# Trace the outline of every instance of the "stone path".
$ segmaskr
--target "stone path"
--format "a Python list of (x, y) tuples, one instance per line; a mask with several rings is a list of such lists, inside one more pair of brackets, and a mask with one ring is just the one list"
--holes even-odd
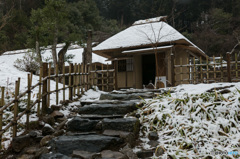
[[(27, 135), (29, 139), (37, 143), (40, 141), (40, 145), (30, 153), (31, 150), (27, 150), (20, 145), (17, 141), (13, 142), (13, 150), (21, 154), (19, 158), (25, 158), (56, 159), (69, 159), (73, 158), (90, 159), (135, 159), (139, 158), (133, 151), (132, 149), (136, 144), (139, 134), (140, 124), (138, 119), (134, 117), (123, 117), (128, 113), (135, 111), (137, 109), (136, 104), (140, 99), (140, 95), (143, 98), (150, 98), (154, 96), (154, 92), (150, 92), (142, 90), (135, 91), (128, 90), (120, 91), (114, 93), (102, 94), (99, 101), (91, 102), (79, 102), (78, 116), (74, 116), (67, 120), (62, 120), (55, 130), (49, 125), (42, 129), (44, 136), (40, 136), (40, 137), (33, 132), (31, 137), (28, 133), (22, 140), (26, 139)], [(62, 119), (58, 116), (54, 116), (54, 121)], [(47, 147), (51, 147), (51, 154), (47, 148)], [(46, 119), (48, 124), (52, 119)], [(66, 131), (61, 130), (65, 126)], [(32, 145), (30, 148), (35, 148)], [(55, 114), (62, 116), (55, 112)], [(38, 141), (35, 140), (39, 137)]]

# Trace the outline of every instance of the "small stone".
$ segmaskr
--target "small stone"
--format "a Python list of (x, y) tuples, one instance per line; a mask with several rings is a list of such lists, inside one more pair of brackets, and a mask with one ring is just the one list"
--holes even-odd
[(51, 114), (52, 117), (54, 117), (54, 119), (60, 118), (64, 117), (64, 114), (58, 111), (53, 111)]
[(42, 135), (44, 136), (48, 135), (52, 135), (54, 133), (54, 129), (48, 124), (46, 124), (42, 129)]
[(133, 159), (138, 159), (137, 155), (135, 154), (128, 144), (124, 147), (123, 148), (123, 149), (119, 151), (121, 152), (127, 156), (128, 158)]
[(155, 156), (159, 157), (160, 156), (164, 154), (165, 152), (165, 150), (161, 147), (157, 147), (157, 149), (155, 151)]
[(159, 137), (158, 136), (157, 132), (150, 132), (148, 135), (149, 140), (158, 140)]
[(54, 111), (59, 111), (61, 108), (61, 106), (55, 105), (51, 105), (51, 109)]
[(44, 122), (50, 125), (54, 125), (55, 124), (55, 120), (53, 116), (44, 116), (43, 119)]
[(152, 157), (154, 153), (152, 150), (146, 150), (142, 151), (138, 151), (137, 154), (138, 158), (143, 158), (144, 159), (150, 157)]
[(105, 150), (101, 152), (102, 158), (107, 158), (122, 159), (128, 159), (128, 157), (122, 153), (115, 151), (107, 150)]
[(159, 142), (154, 140), (150, 140), (147, 144), (148, 144), (152, 147), (157, 147), (159, 144)]
[(58, 118), (57, 117), (56, 122), (60, 123), (66, 120), (68, 118), (64, 117), (62, 118)]
[(19, 157), (16, 158), (18, 159), (34, 159), (34, 155), (22, 154), (24, 155), (22, 155)]
[(35, 138), (36, 138), (38, 134), (36, 133), (38, 132), (32, 131), (29, 132), (30, 137)]
[(63, 135), (65, 131), (63, 130), (58, 130), (52, 134), (54, 135), (52, 136), (56, 136), (55, 137)]
[(42, 148), (38, 149), (38, 152), (37, 150), (34, 157), (37, 158), (38, 158), (43, 154), (49, 153), (49, 149), (46, 147), (40, 147)]
[(13, 138), (12, 145), (13, 151), (18, 152), (19, 152), (25, 148), (26, 147), (30, 145), (33, 141), (33, 139), (29, 136), (31, 135), (23, 135), (25, 136), (20, 136)]
[(39, 149), (36, 147), (29, 147), (25, 149), (25, 153), (28, 154), (35, 154), (35, 152)]
[(43, 137), (41, 141), (40, 142), (40, 146), (47, 146), (47, 145), (52, 138), (54, 138), (54, 136), (50, 135), (46, 135), (48, 136)]
[(101, 158), (101, 154), (97, 153), (90, 152), (84, 151), (74, 150), (72, 156), (72, 157), (76, 157), (82, 159), (88, 159), (97, 158)]

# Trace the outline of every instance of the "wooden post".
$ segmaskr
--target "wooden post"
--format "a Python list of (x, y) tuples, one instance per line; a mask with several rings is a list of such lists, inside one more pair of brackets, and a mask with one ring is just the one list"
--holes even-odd
[(72, 85), (72, 76), (71, 76), (73, 64), (70, 64), (69, 67), (69, 100), (70, 100), (74, 99), (72, 97), (73, 90)]
[(214, 68), (214, 82), (216, 82), (216, 63), (215, 56), (213, 56)]
[(83, 96), (84, 92), (84, 65), (82, 62), (81, 69), (81, 75), (82, 73), (81, 80), (81, 93)]
[(78, 85), (77, 88), (77, 94), (79, 97), (80, 93), (80, 88), (81, 80), (80, 76), (81, 78), (80, 72), (81, 74), (81, 66), (82, 65), (78, 64), (78, 69), (77, 70), (78, 74), (77, 78), (78, 76), (77, 81), (78, 81), (77, 84)]
[[(49, 63), (48, 73), (48, 77), (47, 84), (48, 82), (47, 91), (48, 92), (52, 91), (50, 89), (51, 83), (50, 85), (51, 81), (50, 77), (51, 75), (51, 63)], [(51, 97), (50, 93), (48, 93), (47, 98), (47, 105), (48, 109), (50, 106), (50, 95)]]
[[(1, 87), (1, 94), (2, 92), (1, 96), (0, 107), (1, 109), (4, 104), (4, 99), (5, 87)], [(2, 130), (3, 124), (3, 120), (2, 122), (3, 118), (3, 111), (0, 111), (0, 133)], [(2, 148), (1, 144), (2, 146), (1, 140), (2, 142), (2, 135), (0, 135), (0, 149)]]
[(231, 55), (228, 51), (227, 53), (227, 70), (228, 82), (231, 82)]
[(66, 93), (65, 88), (65, 83), (66, 83), (65, 79), (66, 81), (65, 76), (65, 63), (63, 63), (63, 69), (62, 67), (63, 75), (63, 101), (65, 101), (65, 91)]
[(203, 78), (202, 65), (202, 56), (200, 56), (200, 75), (201, 81), (200, 79), (201, 83), (203, 83)]
[(91, 87), (91, 77), (90, 79), (91, 75), (91, 70), (90, 65), (92, 64), (88, 64), (87, 67), (87, 89), (89, 90)]
[(223, 59), (222, 55), (220, 55), (221, 61), (220, 59), (221, 65), (221, 82), (225, 81), (223, 79)]
[(195, 56), (193, 59), (193, 68), (194, 66), (193, 71), (193, 84), (196, 84), (196, 65)]
[(38, 99), (37, 114), (38, 117), (40, 117), (40, 109), (41, 99), (42, 95), (41, 97), (42, 92), (41, 94), (42, 90), (42, 78), (43, 72), (43, 68), (41, 65), (40, 69), (39, 80), (39, 86)]
[(101, 68), (102, 72), (101, 70), (102, 76), (102, 91), (104, 91), (104, 75), (103, 68), (104, 70), (103, 65), (102, 63)]
[(109, 89), (109, 81), (110, 83), (109, 76), (109, 65), (107, 63), (107, 91), (111, 91)]
[[(48, 87), (48, 84), (47, 80), (44, 80), (43, 82), (42, 95), (43, 93), (42, 100), (42, 115), (45, 115), (47, 111), (47, 99), (48, 89), (47, 91)], [(43, 76), (42, 76), (43, 78), (47, 77), (48, 73), (48, 65), (47, 63), (43, 63)]]
[(20, 86), (20, 78), (17, 79), (19, 80), (15, 82), (15, 98), (14, 111), (13, 126), (13, 136), (12, 136), (13, 138), (17, 136), (17, 124), (18, 110), (18, 105), (19, 103), (18, 98)]
[(87, 65), (86, 63), (84, 67), (85, 77), (85, 88), (84, 86), (86, 92), (88, 89), (88, 80), (87, 69)]
[(77, 65), (75, 62), (74, 66), (74, 70), (73, 81), (73, 96), (77, 95), (76, 94), (76, 90), (77, 80), (76, 81), (77, 75), (76, 77), (77, 71)]
[(114, 86), (115, 88), (113, 89), (117, 90), (118, 88), (118, 82), (117, 78), (118, 68), (118, 61), (114, 61)]
[(207, 80), (206, 78), (208, 84), (209, 82), (209, 63), (208, 65), (209, 61), (208, 57), (206, 58), (207, 68), (206, 72), (207, 74)]
[(59, 92), (58, 87), (59, 79), (58, 75), (59, 73), (58, 69), (59, 71), (58, 66), (58, 64), (56, 64), (56, 70), (55, 68), (56, 72), (55, 71), (56, 76), (55, 79), (56, 77), (55, 81), (56, 79), (56, 105), (58, 105), (59, 98), (59, 94), (58, 90)]
[(96, 73), (97, 69), (96, 62), (94, 68), (95, 69), (94, 78), (94, 84), (96, 88), (97, 86), (98, 81), (97, 78), (97, 71)]
[(237, 53), (235, 53), (235, 67), (236, 75), (236, 79), (238, 79), (238, 66)]
[(171, 57), (171, 77), (172, 87), (176, 86), (175, 85), (175, 70), (174, 59), (174, 55), (172, 52)]
[(31, 97), (31, 82), (32, 84), (31, 80), (32, 82), (31, 76), (32, 75), (28, 74), (28, 95), (27, 108), (26, 123), (26, 127), (28, 131), (29, 129), (29, 119), (30, 111)]
[(180, 58), (180, 59), (180, 84), (183, 84), (183, 71), (182, 66), (183, 68), (182, 63), (183, 65), (182, 58)]

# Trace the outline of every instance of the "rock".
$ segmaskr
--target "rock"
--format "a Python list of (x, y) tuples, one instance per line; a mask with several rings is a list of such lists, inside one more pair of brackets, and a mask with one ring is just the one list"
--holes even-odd
[(51, 105), (51, 109), (54, 111), (59, 111), (61, 108), (61, 106), (55, 105)]
[(101, 122), (103, 122), (103, 130), (118, 130), (123, 131), (132, 132), (136, 135), (138, 135), (140, 127), (140, 123), (138, 119), (134, 118), (121, 118), (117, 119), (105, 119)]
[(55, 124), (55, 120), (53, 116), (44, 116), (43, 119), (44, 122), (48, 124), (53, 126)]
[(140, 97), (145, 98), (152, 98), (154, 95), (154, 93), (142, 93), (126, 94), (113, 94), (107, 93), (109, 94), (101, 94), (100, 99), (101, 100), (126, 100), (124, 101), (131, 100), (136, 100), (136, 99), (140, 100)]
[(122, 153), (114, 151), (109, 150), (105, 150), (101, 152), (102, 159), (103, 158), (107, 158), (122, 159), (128, 159), (128, 157)]
[(54, 129), (48, 124), (46, 124), (42, 129), (42, 135), (44, 136), (48, 135), (52, 135), (54, 133)]
[(80, 131), (85, 132), (94, 130), (96, 126), (99, 121), (97, 120), (95, 120), (83, 119), (79, 117), (75, 117), (67, 123), (67, 130), (70, 131)]
[(49, 149), (46, 147), (42, 147), (38, 149), (38, 152), (37, 150), (34, 157), (37, 158), (38, 158), (43, 154), (49, 153)]
[(62, 136), (55, 138), (51, 140), (50, 145), (52, 148), (53, 152), (57, 152), (61, 153), (65, 155), (69, 155), (72, 154), (73, 150), (87, 151), (90, 152), (99, 152), (105, 149), (109, 149), (111, 150), (118, 149), (121, 144), (123, 144), (123, 143), (122, 139), (116, 137), (112, 137), (100, 135), (80, 135), (78, 136)]
[(60, 123), (66, 120), (68, 118), (64, 117), (62, 118), (58, 118), (57, 117), (56, 122)]
[(142, 151), (138, 151), (137, 154), (138, 158), (143, 158), (144, 159), (150, 157), (152, 157), (154, 153), (153, 150), (146, 150)]
[(147, 144), (148, 144), (152, 147), (157, 147), (159, 144), (159, 142), (154, 140), (150, 140)]
[(54, 138), (54, 136), (50, 135), (46, 135), (48, 136), (43, 137), (41, 141), (40, 142), (40, 146), (47, 146), (47, 145), (52, 138)]
[(138, 159), (137, 155), (135, 154), (128, 144), (124, 147), (123, 148), (123, 149), (119, 151), (126, 155), (129, 159)]
[(54, 117), (54, 119), (60, 118), (64, 117), (64, 114), (58, 111), (53, 111), (51, 114), (52, 117)]
[(59, 153), (53, 153), (49, 154), (44, 154), (40, 156), (40, 159), (74, 159), (72, 158), (67, 156)]
[(30, 137), (35, 138), (37, 137), (38, 133), (34, 131), (30, 131), (29, 133)]
[(32, 147), (28, 147), (23, 151), (27, 154), (35, 154), (36, 152), (36, 150), (37, 152), (39, 148), (34, 146)]
[(164, 154), (165, 152), (165, 150), (161, 147), (157, 147), (157, 149), (155, 151), (155, 156), (159, 157), (160, 156)]
[(50, 114), (54, 111), (50, 108), (46, 108), (46, 113), (48, 114)]
[(158, 138), (158, 133), (156, 132), (150, 132), (148, 135), (149, 140), (158, 140), (159, 136)]
[(74, 150), (72, 156), (73, 157), (79, 158), (82, 159), (90, 159), (101, 158), (101, 154), (99, 153), (95, 153), (91, 152), (83, 151)]
[(54, 132), (53, 135), (54, 136), (56, 137), (59, 136), (63, 135), (65, 132), (64, 130), (58, 130)]
[(105, 130), (103, 133), (103, 135), (112, 136), (119, 137), (123, 139), (125, 143), (127, 143), (132, 147), (134, 146), (136, 141), (135, 136), (132, 132), (117, 131), (115, 130)]
[(12, 151), (19, 152), (24, 149), (24, 148), (28, 146), (33, 142), (34, 142), (33, 138), (30, 137), (30, 135), (23, 135), (25, 136), (20, 136), (13, 138), (12, 144), (12, 148), (14, 150)]
[(34, 155), (22, 154), (24, 155), (22, 155), (19, 157), (16, 158), (18, 159), (34, 159)]
[(129, 103), (107, 104), (95, 104), (87, 105), (83, 107), (79, 108), (79, 114), (90, 114), (107, 115), (124, 115), (137, 109), (136, 104), (132, 102), (127, 102)]

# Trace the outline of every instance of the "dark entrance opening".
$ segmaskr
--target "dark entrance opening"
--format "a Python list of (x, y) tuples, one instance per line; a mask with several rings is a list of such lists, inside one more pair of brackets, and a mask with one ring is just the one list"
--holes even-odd
[(145, 85), (149, 84), (150, 80), (154, 85), (155, 81), (156, 66), (155, 63), (155, 54), (152, 54), (148, 55), (142, 55), (142, 77), (143, 85)]

